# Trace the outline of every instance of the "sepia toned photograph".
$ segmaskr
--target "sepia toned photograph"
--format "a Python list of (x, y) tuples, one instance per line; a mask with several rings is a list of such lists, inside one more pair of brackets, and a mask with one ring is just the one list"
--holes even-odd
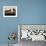
[(4, 6), (3, 9), (3, 17), (17, 17), (17, 6)]

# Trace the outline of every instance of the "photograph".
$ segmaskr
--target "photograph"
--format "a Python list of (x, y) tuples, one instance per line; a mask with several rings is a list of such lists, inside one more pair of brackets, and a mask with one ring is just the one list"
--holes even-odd
[[(25, 24), (26, 25), (23, 24), (21, 25), (19, 25), (18, 29), (20, 32), (20, 40), (25, 40), (38, 41), (46, 41), (46, 25), (33, 25), (27, 24), (29, 25)], [(22, 29), (19, 29), (20, 28)], [(18, 33), (19, 33), (19, 32), (18, 31)]]
[(20, 46), (27, 46), (25, 45), (31, 46), (33, 42), (34, 44), (34, 42), (37, 43), (41, 42), (39, 43), (44, 42), (46, 41), (46, 25), (33, 24), (18, 24), (18, 41)]
[(17, 17), (17, 6), (3, 6), (3, 17)]

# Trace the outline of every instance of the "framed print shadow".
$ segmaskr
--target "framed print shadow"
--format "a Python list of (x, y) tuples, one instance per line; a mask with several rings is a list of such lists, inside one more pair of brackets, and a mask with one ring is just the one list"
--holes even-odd
[(17, 17), (17, 6), (3, 6), (3, 17)]

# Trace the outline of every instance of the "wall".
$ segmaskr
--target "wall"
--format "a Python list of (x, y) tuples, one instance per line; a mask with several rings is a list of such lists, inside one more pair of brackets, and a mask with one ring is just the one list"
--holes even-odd
[[(18, 31), (17, 28), (18, 30), (17, 25), (20, 24), (46, 24), (46, 0), (0, 0), (0, 44), (7, 44), (8, 42), (7, 35), (8, 37), (9, 32), (12, 32), (10, 31), (15, 32), (16, 32), (16, 35)], [(18, 17), (16, 18), (4, 18), (3, 15), (3, 6), (7, 6), (8, 5), (15, 5), (19, 8), (17, 10), (18, 12), (17, 13)], [(17, 44), (17, 39), (16, 42)]]

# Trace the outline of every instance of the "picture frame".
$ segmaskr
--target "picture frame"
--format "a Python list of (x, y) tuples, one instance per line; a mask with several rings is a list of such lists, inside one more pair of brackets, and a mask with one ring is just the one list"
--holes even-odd
[(17, 6), (3, 6), (3, 17), (17, 17)]
[[(20, 42), (22, 40), (26, 40), (37, 41), (46, 41), (46, 25), (44, 24), (18, 24), (18, 42)], [(22, 34), (22, 31), (26, 31), (26, 33), (28, 29), (28, 33), (27, 32), (26, 36), (28, 36), (27, 38), (23, 37), (25, 36), (24, 34), (23, 36), (24, 32)], [(35, 31), (36, 31), (36, 32), (35, 33)], [(37, 36), (37, 37), (36, 38), (36, 36)], [(21, 38), (22, 38), (23, 39), (21, 39)], [(27, 34), (28, 34), (28, 35), (27, 35)]]

